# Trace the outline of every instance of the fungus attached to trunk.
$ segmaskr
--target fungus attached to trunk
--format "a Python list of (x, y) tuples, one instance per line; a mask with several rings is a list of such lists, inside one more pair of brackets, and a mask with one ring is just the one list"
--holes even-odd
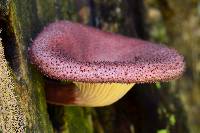
[(60, 85), (53, 83), (46, 84), (46, 89), (47, 101), (51, 103), (85, 106), (103, 106), (111, 104), (119, 99), (127, 93), (132, 87), (136, 83), (163, 81), (168, 81), (180, 77), (180, 76), (184, 70), (184, 64), (183, 57), (178, 54), (174, 49), (170, 49), (162, 45), (159, 45), (137, 39), (133, 39), (112, 33), (104, 32), (94, 28), (67, 21), (62, 21), (53, 23), (46, 27), (44, 29), (33, 42), (32, 46), (29, 50), (29, 55), (32, 63), (36, 65), (42, 73), (43, 73), (48, 77), (59, 80), (65, 80), (73, 82), (65, 85)]

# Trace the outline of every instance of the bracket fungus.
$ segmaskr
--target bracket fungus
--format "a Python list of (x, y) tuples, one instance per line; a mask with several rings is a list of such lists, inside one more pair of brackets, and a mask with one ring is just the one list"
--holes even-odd
[(139, 83), (163, 81), (168, 81), (180, 77), (184, 70), (184, 66), (185, 66), (183, 57), (176, 52), (176, 50), (168, 48), (162, 45), (158, 45), (153, 43), (137, 39), (130, 38), (112, 33), (101, 31), (97, 29), (76, 23), (65, 21), (59, 21), (51, 24), (44, 28), (44, 30), (37, 36), (29, 50), (30, 61), (37, 66), (40, 71), (48, 77), (58, 80), (62, 80), (73, 81), (65, 85), (59, 85), (56, 83), (50, 83), (46, 84), (46, 91), (47, 101), (51, 103), (84, 106), (89, 106), (93, 107), (98, 106), (103, 106), (111, 104), (118, 100), (128, 92), (132, 88), (135, 83)]

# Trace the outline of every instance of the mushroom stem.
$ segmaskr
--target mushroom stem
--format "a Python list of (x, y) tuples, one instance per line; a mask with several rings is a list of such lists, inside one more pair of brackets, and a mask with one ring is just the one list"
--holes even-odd
[(51, 83), (46, 85), (46, 94), (47, 102), (55, 104), (64, 105), (75, 105), (91, 107), (96, 107), (109, 105), (117, 101), (122, 97), (133, 87), (134, 83), (129, 84), (115, 83), (89, 83), (76, 82), (72, 83), (68, 83), (65, 85), (59, 85), (55, 83)]
[(73, 105), (77, 96), (77, 94), (79, 90), (75, 84), (74, 83), (70, 83), (62, 84), (56, 82), (48, 81), (49, 82), (45, 82), (45, 87), (46, 99), (48, 103), (60, 105), (67, 105), (65, 104)]

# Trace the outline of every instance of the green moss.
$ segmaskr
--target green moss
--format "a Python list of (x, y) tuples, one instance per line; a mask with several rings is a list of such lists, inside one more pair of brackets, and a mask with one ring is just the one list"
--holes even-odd
[(169, 121), (172, 126), (174, 126), (176, 124), (176, 120), (175, 115), (173, 115), (173, 114), (169, 116)]
[(44, 129), (43, 128), (49, 133), (53, 131), (52, 128), (52, 126), (49, 120), (48, 114), (47, 112), (47, 108), (45, 96), (43, 80), (41, 77), (41, 75), (35, 70), (37, 69), (31, 69), (32, 71), (33, 86), (33, 93), (37, 96), (34, 98), (38, 101), (36, 101), (36, 106), (38, 111), (36, 112), (38, 117), (38, 124), (40, 127), (40, 129)]
[(88, 108), (74, 107), (65, 107), (65, 115), (66, 113), (65, 120), (67, 121), (67, 125), (70, 133), (74, 133), (75, 130), (76, 132), (77, 133), (91, 133), (93, 132), (92, 123), (92, 119), (91, 112), (92, 110)]
[(161, 85), (160, 82), (158, 82), (155, 84), (157, 89), (161, 89)]
[(160, 129), (162, 130), (158, 130), (157, 133), (169, 133), (167, 129)]

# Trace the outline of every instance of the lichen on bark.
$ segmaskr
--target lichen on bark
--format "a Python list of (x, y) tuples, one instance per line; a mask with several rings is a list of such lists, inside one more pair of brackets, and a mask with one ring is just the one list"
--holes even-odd
[(0, 38), (0, 131), (5, 132), (5, 133), (8, 132), (25, 132), (26, 120), (23, 109), (21, 108), (19, 98), (15, 93), (16, 93), (16, 89), (17, 85), (14, 81), (14, 79), (12, 73), (10, 68), (9, 70), (8, 64), (5, 58), (4, 54), (4, 50)]

